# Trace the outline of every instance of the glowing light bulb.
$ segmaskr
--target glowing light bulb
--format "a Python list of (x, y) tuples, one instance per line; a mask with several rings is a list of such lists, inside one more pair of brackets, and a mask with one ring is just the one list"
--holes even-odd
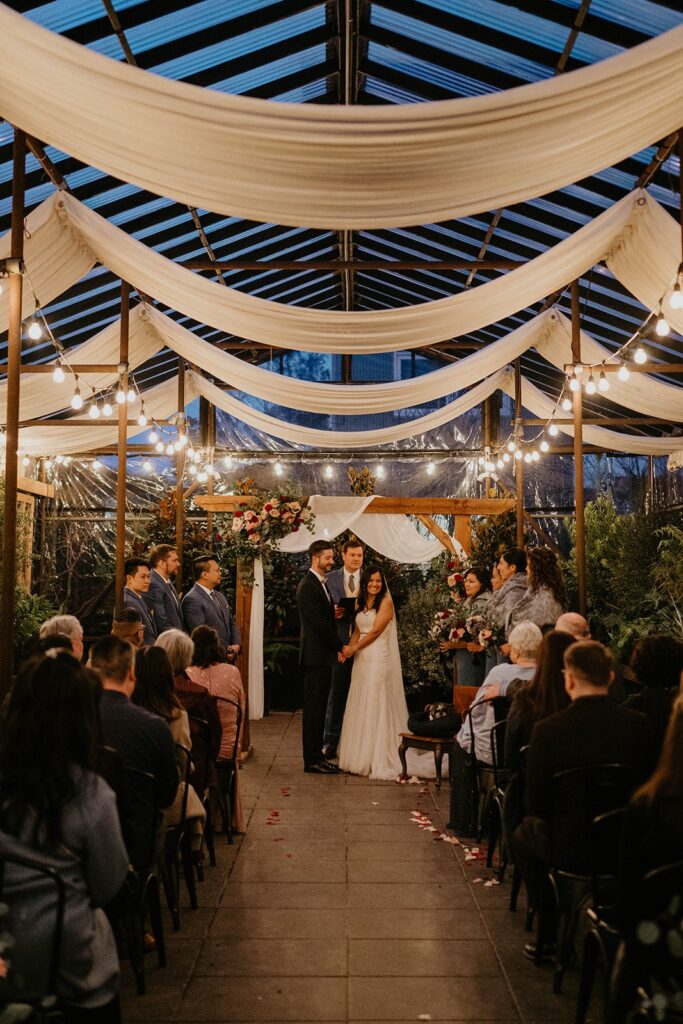
[(144, 471), (148, 473), (152, 472), (153, 467), (151, 462), (149, 460), (145, 460), (142, 467)]
[(610, 389), (610, 385), (606, 375), (604, 371), (601, 371), (598, 384), (598, 387), (601, 392), (606, 392)]
[(162, 441), (158, 441), (155, 446), (155, 449), (158, 453), (162, 453), (164, 450), (164, 445)]
[(577, 363), (574, 367), (574, 375), (580, 378), (584, 372), (584, 368), (583, 364)]
[(277, 462), (276, 462), (274, 466), (274, 470), (275, 474), (279, 477), (283, 475), (284, 470), (282, 465), (279, 461)]
[(518, 448), (516, 448), (514, 454), (515, 460), (519, 461), (523, 458), (523, 454), (521, 450)]
[(53, 381), (58, 384), (62, 383), (65, 379), (65, 374), (63, 369), (60, 363), (57, 363), (53, 373)]
[(129, 389), (126, 396), (127, 401), (130, 403), (134, 402), (136, 399), (136, 393), (134, 389), (130, 388)]
[(679, 277), (669, 297), (669, 305), (671, 309), (676, 310), (683, 309), (683, 289), (681, 285), (681, 281)]
[(165, 449), (167, 455), (173, 455), (175, 451), (174, 447), (172, 443), (168, 443), (170, 444), (167, 444)]
[(120, 387), (116, 393), (116, 400), (117, 404), (121, 405), (126, 402), (126, 394)]
[(477, 462), (478, 466), (483, 467), (485, 463), (485, 460), (483, 456), (479, 456), (481, 457), (478, 457)]
[(102, 408), (102, 412), (103, 416), (107, 418), (113, 416), (113, 409), (109, 401), (106, 401)]
[(64, 456), (64, 463), (65, 465), (69, 465), (70, 464), (72, 460), (71, 456)]
[(142, 427), (146, 426), (148, 421), (146, 414), (142, 411), (138, 417), (138, 424)]
[(551, 422), (548, 427), (548, 434), (553, 437), (558, 435), (559, 430), (555, 423)]
[(630, 376), (630, 372), (627, 367), (625, 363), (622, 362), (617, 372), (617, 376), (620, 381), (624, 382), (628, 380)]
[(173, 444), (173, 449), (175, 453), (177, 453), (181, 450), (181, 446), (179, 442), (179, 441), (176, 440)]
[(102, 462), (97, 459), (95, 459), (92, 464), (92, 466), (93, 470), (98, 471), (101, 467), (102, 469)]
[(224, 459), (224, 466), (229, 469), (232, 468), (233, 462), (233, 460), (231, 456), (226, 456)]
[(64, 457), (60, 454), (58, 454), (55, 459), (56, 463), (60, 465), (64, 463)]
[(189, 474), (194, 477), (197, 473), (197, 467), (193, 464), (189, 466)]
[(158, 432), (154, 429), (148, 434), (148, 439), (151, 444), (155, 444), (159, 438)]
[(384, 466), (378, 464), (376, 471), (376, 475), (378, 479), (384, 479), (386, 472)]
[(186, 434), (180, 434), (177, 443), (180, 447), (182, 449), (186, 447), (188, 443), (188, 438)]
[(532, 463), (532, 455), (529, 451), (524, 454), (524, 462), (528, 464)]
[(637, 364), (641, 365), (647, 362), (647, 353), (644, 348), (641, 346), (637, 348), (637, 349), (634, 355), (634, 360)]
[(501, 469), (504, 467), (504, 462), (502, 458), (499, 458), (496, 462), (496, 468)]
[(83, 401), (82, 397), (80, 393), (80, 390), (77, 385), (73, 396), (71, 400), (71, 407), (75, 410), (80, 410), (83, 405)]
[(503, 462), (506, 464), (510, 462), (510, 455), (508, 452), (504, 452), (502, 458)]
[(596, 393), (597, 388), (592, 372), (586, 385), (585, 388), (587, 394), (592, 395)]
[(511, 441), (508, 442), (507, 447), (508, 452), (513, 453), (515, 452), (517, 447), (515, 442), (511, 440)]
[(207, 482), (208, 478), (208, 473), (204, 470), (200, 470), (197, 474), (197, 480), (201, 483)]
[(96, 402), (92, 402), (89, 409), (89, 416), (93, 419), (98, 419), (100, 416), (100, 410)]
[(549, 451), (550, 447), (550, 446), (547, 440), (543, 439), (540, 443), (540, 450), (545, 453)]
[(42, 337), (42, 329), (40, 325), (37, 320), (30, 320), (28, 328), (28, 335), (30, 339), (37, 341)]
[(575, 393), (579, 391), (581, 386), (578, 377), (572, 376), (569, 381), (569, 387), (571, 391)]
[(29, 466), (30, 463), (30, 459), (26, 456), (24, 456), (22, 460), (22, 465), (25, 467)]
[(656, 334), (660, 337), (665, 337), (669, 335), (670, 331), (670, 326), (668, 322), (661, 312), (660, 313), (656, 322), (655, 328)]
[(48, 469), (52, 468), (52, 460), (48, 459), (46, 459), (44, 464), (45, 464), (46, 469)]
[(493, 461), (489, 460), (488, 459), (485, 463), (485, 467), (486, 471), (491, 472), (495, 469), (495, 465)]
[(532, 461), (537, 463), (540, 459), (540, 454), (538, 450), (533, 450), (531, 454)]
[(564, 411), (571, 411), (573, 402), (566, 396), (562, 401), (561, 406)]
[(436, 467), (433, 461), (429, 461), (426, 468), (426, 471), (429, 476), (434, 475)]
[(332, 464), (327, 464), (324, 469), (324, 476), (328, 479), (332, 478), (334, 474), (334, 470)]

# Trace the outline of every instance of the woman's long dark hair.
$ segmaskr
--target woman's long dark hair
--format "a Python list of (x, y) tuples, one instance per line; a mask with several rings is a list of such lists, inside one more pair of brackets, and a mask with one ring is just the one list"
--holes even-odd
[(464, 574), (464, 578), (471, 574), (478, 580), (481, 588), (479, 592), (480, 594), (491, 590), (492, 586), (492, 576), (491, 572), (487, 567), (480, 565), (472, 565)]
[(95, 768), (97, 751), (95, 690), (83, 667), (70, 653), (54, 651), (52, 656), (34, 657), (23, 665), (10, 696), (7, 714), (0, 724), (0, 827), (6, 832), (18, 837), (27, 818), (32, 821), (31, 844), (40, 849), (55, 849), (62, 840), (62, 811), (77, 793), (74, 768), (91, 771)]
[(674, 702), (657, 767), (651, 777), (635, 794), (636, 799), (643, 798), (649, 801), (663, 799), (683, 801), (683, 696), (679, 696)]
[(176, 717), (178, 710), (181, 706), (174, 690), (173, 671), (167, 653), (162, 647), (148, 646), (136, 651), (135, 664), (136, 683), (132, 698), (135, 704), (169, 721)]
[(546, 718), (562, 710), (569, 705), (570, 699), (564, 687), (563, 660), (564, 653), (575, 641), (575, 637), (566, 633), (553, 630), (545, 635), (539, 649), (535, 673), (530, 682), (516, 693), (515, 699), (523, 717), (533, 724)]
[(200, 625), (193, 630), (191, 636), (194, 643), (194, 650), (191, 665), (201, 668), (208, 668), (212, 665), (220, 663), (227, 663), (227, 659), (221, 648), (217, 631), (211, 627), (204, 625)]
[(527, 560), (525, 552), (520, 548), (513, 548), (515, 547), (506, 549), (502, 554), (501, 557), (508, 565), (515, 567), (515, 571), (522, 573), (526, 571)]
[(528, 554), (529, 576), (529, 587), (532, 592), (543, 586), (551, 591), (559, 604), (566, 606), (566, 594), (562, 575), (555, 555), (550, 549), (543, 547), (537, 547), (530, 550)]
[(370, 565), (364, 569), (361, 576), (358, 596), (357, 601), (357, 608), (362, 611), (368, 607), (368, 592), (367, 587), (369, 581), (374, 574), (379, 574), (382, 581), (382, 587), (378, 594), (374, 596), (374, 604), (371, 606), (375, 609), (379, 609), (382, 601), (388, 590), (385, 576), (381, 569), (378, 565)]

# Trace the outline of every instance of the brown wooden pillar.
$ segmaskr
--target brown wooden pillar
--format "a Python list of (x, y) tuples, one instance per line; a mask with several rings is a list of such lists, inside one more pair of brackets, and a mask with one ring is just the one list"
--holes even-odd
[(250, 623), (253, 594), (253, 584), (244, 582), (242, 564), (238, 561), (236, 568), (235, 616), (241, 630), (242, 641), (240, 654), (237, 660), (237, 664), (241, 674), (246, 696), (245, 715), (241, 743), (241, 752), (245, 758), (251, 751), (248, 696), (249, 686), (249, 677)]
[[(127, 477), (127, 448), (128, 404), (127, 400), (118, 405), (118, 437), (116, 539), (116, 561), (115, 606), (120, 609), (123, 603), (123, 591), (125, 583), (124, 563), (125, 564)], [(121, 288), (120, 341), (119, 361), (125, 368), (121, 376), (120, 386), (126, 396), (129, 385), (128, 363), (129, 357), (129, 313), (130, 285), (122, 281)]]
[[(207, 441), (209, 450), (211, 453), (211, 469), (214, 465), (214, 456), (216, 441), (216, 407), (209, 402), (207, 412)], [(212, 512), (208, 510), (207, 517), (207, 523), (208, 545), (209, 550), (213, 552), (214, 544), (214, 521)], [(210, 476), (207, 482), (207, 495), (213, 495), (214, 491), (214, 477)]]
[(22, 309), (23, 291), (23, 263), (26, 137), (24, 131), (14, 128), (10, 258), (18, 262), (9, 276), (7, 379), (4, 518), (3, 543), (3, 567), (0, 633), (0, 695), (6, 694), (12, 686), (13, 671), (16, 570), (16, 547), (19, 403), (20, 398)]
[[(586, 611), (586, 558), (585, 535), (583, 442), (582, 430), (583, 426), (583, 392), (580, 386), (573, 394), (574, 463), (576, 550), (578, 602), (578, 610), (584, 616)], [(571, 285), (572, 359), (575, 366), (581, 362), (581, 343), (580, 300), (579, 281), (575, 280)]]
[[(523, 458), (515, 458), (516, 508), (516, 544), (521, 549), (524, 544), (524, 483)], [(521, 362), (518, 357), (515, 361), (515, 435), (517, 442), (521, 442), (523, 429), (522, 422), (521, 367)]]
[[(176, 487), (176, 521), (175, 525), (176, 537), (176, 547), (179, 559), (179, 564), (176, 574), (175, 585), (179, 592), (182, 590), (185, 516), (184, 505), (184, 492), (185, 448), (181, 447), (177, 452), (176, 463), (177, 482)], [(179, 356), (178, 365), (178, 391), (179, 435), (181, 428), (187, 435), (187, 426), (185, 420), (185, 366), (183, 358)]]

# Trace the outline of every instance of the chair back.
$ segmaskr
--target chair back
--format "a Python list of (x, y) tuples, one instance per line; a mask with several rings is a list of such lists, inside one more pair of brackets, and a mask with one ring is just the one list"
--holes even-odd
[[(497, 696), (475, 701), (469, 708), (465, 717), (465, 724), (470, 735), (471, 741), (471, 753), (473, 761), (476, 764), (479, 760), (476, 748), (476, 735), (473, 722), (473, 716), (477, 709), (481, 709), (484, 705), (492, 708), (494, 713), (494, 722), (499, 722), (506, 719), (511, 705), (511, 699), (505, 696)], [(485, 766), (488, 766), (489, 762), (484, 762)]]
[(241, 732), (243, 716), (243, 710), (239, 702), (232, 699), (216, 695), (214, 698), (217, 703), (221, 703), (233, 706), (235, 708), (236, 724), (235, 738), (232, 753), (230, 759), (236, 762), (239, 753), (241, 736)]
[(122, 831), (131, 863), (136, 871), (149, 871), (155, 862), (156, 858), (160, 813), (158, 803), (156, 779), (152, 773), (127, 765), (125, 769), (125, 788), (121, 818)]
[[(36, 957), (34, 947), (30, 967), (32, 976), (29, 981), (29, 988), (13, 987), (11, 951), (9, 977), (0, 984), (0, 1005), (11, 1001), (36, 1003), (49, 997), (56, 997), (59, 966), (60, 962), (66, 898), (66, 889), (64, 881), (57, 870), (30, 856), (21, 854), (0, 853), (0, 899), (8, 905), (10, 917), (15, 917), (18, 924), (21, 919), (22, 903), (32, 898), (32, 891), (39, 887), (43, 890), (45, 883), (54, 893), (54, 917), (49, 943), (46, 978), (44, 982), (33, 974), (33, 969), (46, 961), (42, 956)], [(8, 882), (7, 867), (18, 869), (18, 876)]]
[(592, 823), (591, 835), (592, 849), (592, 905), (597, 908), (613, 908), (617, 898), (617, 873), (621, 848), (621, 838), (626, 806), (622, 806), (597, 816)]
[(499, 788), (504, 779), (509, 777), (509, 773), (506, 774), (504, 768), (504, 761), (505, 741), (507, 725), (507, 717), (495, 722), (490, 731), (490, 741), (494, 781), (494, 785)]
[(175, 743), (176, 759), (181, 777), (182, 793), (181, 811), (179, 820), (176, 824), (180, 827), (184, 825), (187, 815), (187, 809), (188, 797), (192, 768), (191, 749), (181, 744)]
[[(636, 896), (638, 912), (635, 934), (626, 938), (633, 949), (633, 960), (643, 972), (644, 989), (650, 999), (657, 993), (666, 998), (671, 1014), (666, 1020), (679, 1021), (681, 1017), (680, 995), (683, 990), (683, 959), (680, 955), (683, 912), (683, 860), (678, 860), (652, 870), (645, 875)], [(676, 1006), (678, 1015), (673, 1011)]]
[(214, 770), (211, 754), (212, 743), (211, 728), (206, 720), (189, 714), (189, 722), (192, 745), (192, 770), (190, 776), (190, 782), (201, 799), (213, 780)]

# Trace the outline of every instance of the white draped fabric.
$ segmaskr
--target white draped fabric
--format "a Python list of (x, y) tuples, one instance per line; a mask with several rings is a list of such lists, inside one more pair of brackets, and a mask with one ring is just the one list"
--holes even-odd
[(254, 580), (250, 619), (248, 671), (248, 696), (249, 718), (253, 720), (264, 718), (264, 670), (263, 659), (264, 613), (264, 575), (262, 559), (258, 558), (254, 560)]
[(342, 107), (282, 103), (231, 95), (167, 79), (108, 58), (50, 32), (0, 4), (0, 114), (34, 136), (119, 179), (198, 208), (274, 223), (338, 229), (390, 227), (440, 221), (509, 205), (547, 193), (614, 164), (679, 129), (683, 103), (683, 26), (602, 62), (540, 82), (480, 97), (381, 107)]
[(508, 367), (487, 378), (458, 398), (433, 412), (404, 423), (371, 430), (351, 431), (336, 431), (310, 428), (291, 423), (261, 412), (230, 396), (197, 373), (189, 373), (196, 391), (216, 407), (258, 430), (265, 432), (288, 442), (332, 449), (359, 449), (402, 440), (435, 428), (463, 414), (483, 401), (512, 376), (512, 371)]
[[(96, 260), (143, 292), (199, 322), (233, 334), (280, 348), (320, 352), (361, 353), (405, 350), (464, 335), (517, 312), (567, 284), (604, 258), (611, 271), (650, 309), (656, 309), (662, 295), (673, 283), (680, 255), (680, 230), (675, 220), (646, 193), (637, 189), (566, 239), (528, 263), (491, 282), (447, 298), (403, 308), (377, 311), (326, 311), (286, 305), (245, 294), (196, 275), (143, 245), (68, 194), (58, 192), (29, 216), (26, 227), (37, 237), (32, 225), (42, 222), (46, 250), (27, 256), (27, 266), (41, 303), (46, 306), (55, 296), (78, 281)], [(0, 295), (0, 332), (7, 327), (7, 298)], [(668, 318), (677, 331), (683, 332), (683, 311), (671, 312)], [(0, 252), (9, 244), (6, 236), (0, 240)]]
[[(18, 453), (36, 457), (51, 457), (57, 454), (87, 453), (117, 442), (118, 428), (116, 417), (104, 423), (100, 421), (82, 426), (69, 426), (69, 419), (65, 418), (63, 427), (30, 427), (19, 429)], [(177, 411), (177, 381), (172, 379), (145, 391), (145, 405), (150, 415), (158, 419), (166, 418)], [(185, 401), (189, 403), (198, 395), (189, 379), (186, 383)], [(135, 425), (128, 427), (127, 434), (129, 438), (141, 433), (142, 427)]]

